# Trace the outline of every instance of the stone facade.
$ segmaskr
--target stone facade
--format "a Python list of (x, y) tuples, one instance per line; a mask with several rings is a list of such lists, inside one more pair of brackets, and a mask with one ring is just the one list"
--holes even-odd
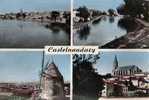
[(52, 63), (47, 65), (47, 66), (44, 70), (41, 77), (41, 93), (40, 95), (41, 99), (46, 100), (64, 100), (64, 84), (63, 77), (54, 63), (53, 61)]

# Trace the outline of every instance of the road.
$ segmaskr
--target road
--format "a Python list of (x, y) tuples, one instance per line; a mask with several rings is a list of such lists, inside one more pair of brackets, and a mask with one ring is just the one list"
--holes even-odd
[(95, 21), (96, 20), (97, 20), (105, 16), (106, 15), (101, 15), (97, 17), (96, 17), (91, 20), (87, 22), (74, 23), (73, 29), (74, 28), (76, 30), (81, 30), (79, 29), (86, 25), (88, 25)]

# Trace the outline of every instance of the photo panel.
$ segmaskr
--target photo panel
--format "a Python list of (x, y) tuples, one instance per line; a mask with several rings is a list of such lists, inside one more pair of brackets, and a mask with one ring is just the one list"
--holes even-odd
[(1, 51), (0, 54), (0, 64), (1, 68), (0, 73), (0, 100), (70, 100), (70, 93), (71, 73), (70, 69), (71, 64), (70, 60), (70, 55), (47, 55), (42, 51), (14, 51)]
[(101, 49), (105, 49), (112, 48), (110, 49), (121, 48), (136, 49), (145, 48), (149, 48), (149, 43), (148, 39), (149, 31), (148, 27), (149, 23), (149, 1), (147, 0), (74, 0), (73, 9), (73, 37), (74, 45), (98, 45)]
[(132, 52), (116, 51), (114, 52), (110, 51), (106, 52), (102, 51), (103, 52), (99, 52), (99, 54), (95, 55), (73, 55), (73, 100), (148, 100), (149, 96), (149, 52)]
[(45, 45), (70, 45), (70, 21), (71, 17), (70, 10), (70, 0), (2, 0), (0, 4), (0, 48), (44, 48)]
[(0, 3), (0, 100), (148, 100), (149, 98), (149, 23), (149, 0), (1, 0)]

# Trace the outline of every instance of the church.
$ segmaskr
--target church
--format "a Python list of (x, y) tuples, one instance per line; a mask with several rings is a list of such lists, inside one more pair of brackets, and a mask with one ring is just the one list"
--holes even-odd
[(41, 91), (40, 98), (43, 100), (64, 100), (64, 83), (63, 76), (62, 76), (54, 62), (52, 61), (51, 63), (47, 63), (47, 64), (43, 71), (41, 75), (41, 85), (40, 89), (41, 87)]
[(116, 55), (114, 59), (113, 66), (112, 75), (115, 76), (131, 76), (132, 75), (141, 73), (142, 71), (138, 66), (134, 65), (120, 66), (119, 65), (118, 60)]

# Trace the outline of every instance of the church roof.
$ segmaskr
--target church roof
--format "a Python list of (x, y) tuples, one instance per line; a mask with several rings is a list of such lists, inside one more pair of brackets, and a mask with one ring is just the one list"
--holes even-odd
[(124, 70), (137, 69), (139, 69), (140, 70), (138, 66), (134, 65), (130, 65), (126, 66), (119, 66), (116, 70), (116, 71), (123, 70)]

